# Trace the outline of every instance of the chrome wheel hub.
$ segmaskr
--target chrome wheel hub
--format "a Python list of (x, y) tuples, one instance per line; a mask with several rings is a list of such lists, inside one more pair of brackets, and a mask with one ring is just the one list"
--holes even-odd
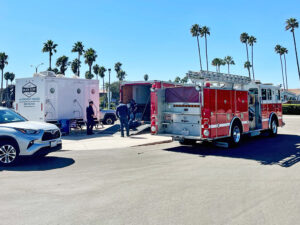
[(235, 126), (233, 130), (233, 140), (236, 144), (237, 143), (239, 142), (241, 137), (240, 128), (237, 126)]
[(272, 123), (272, 130), (274, 134), (277, 132), (277, 125), (275, 119)]
[(5, 163), (3, 164), (7, 164), (12, 163), (15, 159), (17, 155), (17, 152), (15, 148), (11, 145), (3, 145), (0, 149), (0, 162)]

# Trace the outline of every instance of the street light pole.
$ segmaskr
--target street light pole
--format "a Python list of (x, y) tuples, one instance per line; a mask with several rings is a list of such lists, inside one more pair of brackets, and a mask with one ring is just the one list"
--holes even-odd
[(44, 65), (44, 63), (41, 63), (36, 66), (30, 65), (30, 67), (35, 67), (35, 72), (37, 75), (38, 71), (38, 67), (42, 65)]
[(110, 78), (111, 68), (108, 69), (109, 74), (109, 78), (108, 91), (108, 109), (110, 109), (111, 104), (111, 100), (110, 85)]

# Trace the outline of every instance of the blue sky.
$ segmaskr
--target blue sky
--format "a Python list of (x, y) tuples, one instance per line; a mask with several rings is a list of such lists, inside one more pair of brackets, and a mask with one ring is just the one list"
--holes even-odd
[[(196, 39), (191, 37), (190, 30), (191, 25), (196, 23), (210, 27), (211, 35), (208, 39), (208, 49), (209, 65), (213, 58), (231, 55), (237, 64), (230, 71), (235, 74), (247, 75), (247, 71), (243, 68), (243, 64), (246, 60), (245, 46), (240, 43), (239, 38), (240, 33), (245, 32), (255, 36), (257, 40), (254, 50), (254, 66), (257, 78), (264, 82), (271, 82), (278, 84), (282, 82), (279, 56), (274, 53), (274, 46), (278, 43), (288, 48), (289, 52), (287, 59), (289, 84), (289, 88), (300, 88), (291, 33), (284, 30), (285, 20), (291, 17), (295, 17), (300, 21), (300, 0), (291, 0), (283, 1), (277, 0), (227, 1), (221, 0), (209, 1), (149, 0), (105, 1), (87, 0), (83, 1), (33, 0), (0, 0), (0, 52), (5, 51), (9, 56), (9, 64), (4, 71), (14, 72), (18, 78), (32, 76), (34, 69), (29, 66), (44, 62), (45, 66), (40, 68), (44, 71), (48, 66), (48, 54), (40, 52), (44, 42), (51, 38), (58, 45), (57, 52), (54, 56), (54, 62), (60, 55), (67, 55), (72, 61), (77, 55), (70, 52), (74, 42), (82, 41), (86, 48), (93, 47), (98, 53), (97, 64), (113, 68), (115, 62), (119, 61), (123, 63), (123, 68), (128, 75), (126, 80), (142, 80), (145, 73), (149, 74), (150, 79), (172, 80), (177, 76), (183, 76), (189, 70), (199, 70), (196, 43)], [(300, 28), (295, 32), (300, 52)], [(205, 61), (204, 48), (204, 39), (201, 39), (202, 57)], [(84, 64), (81, 69), (82, 74), (89, 68)], [(67, 77), (72, 75), (70, 68), (67, 72)], [(111, 79), (116, 80), (114, 71)], [(226, 72), (226, 67), (222, 67), (222, 71)], [(211, 64), (209, 69), (214, 70)]]

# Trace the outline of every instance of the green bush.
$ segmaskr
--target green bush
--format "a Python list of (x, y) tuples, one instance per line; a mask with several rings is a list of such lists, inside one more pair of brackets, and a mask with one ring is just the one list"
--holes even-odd
[(287, 114), (300, 115), (300, 104), (284, 104), (282, 105), (283, 113), (283, 114)]

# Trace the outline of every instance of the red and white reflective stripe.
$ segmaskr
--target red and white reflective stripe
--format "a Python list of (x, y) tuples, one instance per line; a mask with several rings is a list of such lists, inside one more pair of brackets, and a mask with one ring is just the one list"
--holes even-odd
[(278, 117), (279, 120), (283, 118), (282, 117)]
[[(208, 128), (216, 128), (229, 127), (230, 125), (230, 123), (224, 123), (220, 124), (217, 124), (209, 125)], [(242, 124), (247, 124), (250, 122), (246, 121), (242, 121)], [(202, 128), (204, 128), (204, 125), (202, 125)]]
[(266, 122), (269, 121), (269, 118), (266, 118), (262, 119), (262, 122)]

